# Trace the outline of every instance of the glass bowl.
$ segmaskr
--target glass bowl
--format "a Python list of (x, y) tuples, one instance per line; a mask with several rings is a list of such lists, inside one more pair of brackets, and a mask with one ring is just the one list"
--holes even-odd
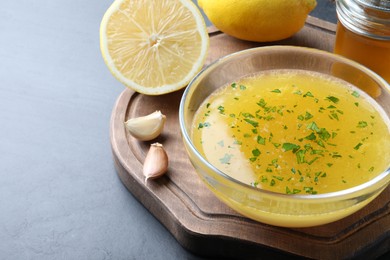
[(191, 129), (195, 112), (206, 98), (217, 89), (233, 82), (240, 78), (268, 70), (282, 69), (303, 70), (317, 72), (332, 76), (346, 81), (365, 91), (372, 96), (383, 109), (388, 117), (390, 117), (390, 86), (386, 81), (372, 71), (357, 63), (332, 53), (304, 47), (282, 46), (272, 46), (249, 49), (226, 56), (214, 62), (201, 71), (190, 83), (183, 94), (180, 105), (179, 118), (182, 136), (187, 153), (197, 173), (211, 191), (224, 203), (241, 214), (251, 219), (271, 225), (287, 227), (307, 227), (320, 225), (336, 221), (354, 213), (369, 203), (385, 189), (390, 182), (390, 158), (388, 158), (389, 166), (386, 170), (373, 179), (363, 184), (344, 190), (330, 193), (310, 195), (284, 194), (264, 190), (236, 180), (218, 169), (207, 161), (196, 148), (191, 138)]

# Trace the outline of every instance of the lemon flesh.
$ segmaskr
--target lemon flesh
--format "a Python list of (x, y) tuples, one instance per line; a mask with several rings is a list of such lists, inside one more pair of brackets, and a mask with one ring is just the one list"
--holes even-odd
[(198, 0), (198, 4), (203, 10), (209, 19), (218, 29), (227, 34), (240, 39), (244, 40), (260, 42), (265, 42), (281, 40), (289, 37), (296, 33), (304, 26), (307, 16), (315, 7), (317, 3), (316, 0), (244, 0)]
[(159, 95), (175, 91), (185, 87), (188, 83), (203, 66), (206, 58), (209, 42), (206, 25), (198, 8), (189, 0), (115, 0), (104, 15), (100, 27), (100, 47), (104, 61), (113, 75), (126, 86), (140, 93), (151, 95)]

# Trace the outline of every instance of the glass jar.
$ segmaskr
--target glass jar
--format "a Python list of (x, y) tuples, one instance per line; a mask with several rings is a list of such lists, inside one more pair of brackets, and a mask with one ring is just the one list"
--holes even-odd
[(336, 8), (338, 19), (334, 52), (356, 61), (364, 65), (380, 75), (390, 83), (390, 0), (336, 0)]

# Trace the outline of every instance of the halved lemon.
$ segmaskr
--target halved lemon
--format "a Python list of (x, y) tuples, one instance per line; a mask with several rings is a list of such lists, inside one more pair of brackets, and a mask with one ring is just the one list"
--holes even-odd
[(100, 26), (100, 47), (104, 61), (113, 75), (126, 86), (140, 93), (151, 95), (160, 95), (178, 90), (186, 86), (189, 82), (202, 68), (206, 58), (209, 45), (209, 39), (205, 22), (197, 6), (189, 0), (116, 0), (105, 13)]

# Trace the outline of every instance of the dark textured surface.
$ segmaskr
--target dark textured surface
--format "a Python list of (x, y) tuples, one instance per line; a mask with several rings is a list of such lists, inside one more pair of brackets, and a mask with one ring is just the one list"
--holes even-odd
[[(99, 48), (99, 26), (102, 16), (112, 1), (80, 1), (50, 0), (32, 1), (2, 1), (0, 29), (0, 120), (0, 259), (199, 259), (183, 249), (163, 226), (127, 191), (118, 178), (113, 165), (109, 137), (109, 121), (114, 102), (123, 89), (122, 85), (112, 77), (102, 60)], [(335, 10), (325, 3), (318, 13), (333, 16)]]

